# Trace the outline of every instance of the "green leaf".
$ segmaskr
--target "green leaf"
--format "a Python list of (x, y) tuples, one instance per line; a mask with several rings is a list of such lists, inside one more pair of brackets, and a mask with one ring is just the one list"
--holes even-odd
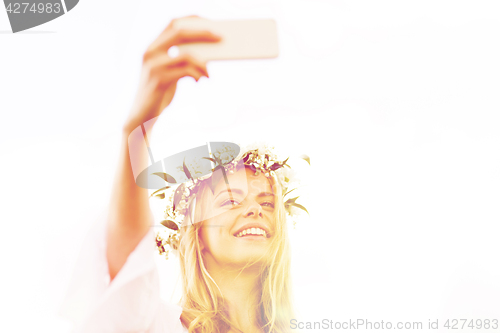
[(269, 169), (273, 171), (274, 171), (284, 166), (278, 163), (274, 163)]
[(151, 197), (157, 193), (159, 192), (167, 189), (171, 187), (169, 186), (167, 186), (162, 188), (160, 189), (159, 189), (151, 194), (150, 197)]
[(300, 197), (299, 196), (294, 198), (289, 199), (284, 203), (286, 204), (291, 204), (295, 203), (296, 199)]
[(203, 157), (201, 158), (206, 159), (212, 161), (214, 163), (216, 163), (216, 160), (212, 159), (214, 158)]
[(309, 214), (307, 210), (304, 206), (301, 205), (296, 203), (294, 203), (290, 204), (305, 211)]
[(291, 192), (297, 188), (295, 188), (291, 190), (284, 194), (283, 197), (285, 196)]
[(308, 162), (309, 166), (310, 164), (310, 157), (304, 154), (299, 157), (301, 158)]
[(160, 177), (166, 181), (166, 182), (174, 184), (176, 183), (176, 180), (171, 176), (166, 173), (160, 172), (156, 172), (158, 173), (153, 173), (153, 175), (156, 175)]
[(287, 158), (287, 159), (280, 163), (278, 162), (275, 163), (269, 168), (274, 171), (286, 165), (287, 166), (290, 168), (291, 167), (286, 164), (286, 162), (287, 162), (289, 158)]
[(160, 223), (164, 226), (170, 229), (175, 231), (179, 230), (179, 228), (177, 224), (173, 221), (169, 220), (164, 220)]
[(192, 179), (194, 178), (191, 175), (191, 174), (188, 169), (185, 163), (185, 159), (184, 158), (183, 164), (183, 168), (185, 175), (186, 173), (187, 178)]

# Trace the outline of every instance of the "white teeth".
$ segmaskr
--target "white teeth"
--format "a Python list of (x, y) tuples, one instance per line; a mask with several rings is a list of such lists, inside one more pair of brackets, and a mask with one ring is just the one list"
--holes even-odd
[(235, 236), (240, 237), (247, 235), (262, 235), (267, 238), (267, 234), (263, 229), (259, 228), (249, 228), (240, 232)]

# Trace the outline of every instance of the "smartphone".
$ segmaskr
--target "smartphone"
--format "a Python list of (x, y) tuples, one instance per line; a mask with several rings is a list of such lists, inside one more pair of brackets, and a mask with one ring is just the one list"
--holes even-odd
[(277, 58), (279, 53), (276, 21), (272, 19), (230, 20), (212, 20), (204, 18), (192, 17), (175, 20), (174, 26), (181, 29), (208, 30), (222, 37), (220, 42), (210, 43), (205, 42), (199, 43), (191, 43), (178, 45), (179, 55), (188, 53), (203, 61), (219, 60), (254, 59)]

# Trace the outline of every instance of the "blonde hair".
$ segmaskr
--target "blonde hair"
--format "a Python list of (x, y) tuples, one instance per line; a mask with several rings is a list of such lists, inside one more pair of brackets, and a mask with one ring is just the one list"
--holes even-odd
[[(183, 309), (181, 320), (190, 333), (224, 333), (232, 329), (239, 329), (230, 321), (224, 303), (224, 299), (220, 296), (219, 288), (205, 267), (201, 252), (199, 232), (213, 199), (213, 194), (208, 181), (201, 185), (196, 197), (196, 203), (193, 218), (187, 213), (185, 223), (181, 230), (180, 240), (178, 249), (183, 286), (181, 305)], [(292, 304), (290, 269), (291, 257), (289, 240), (287, 232), (286, 217), (280, 184), (276, 177), (270, 177), (272, 187), (275, 194), (274, 226), (269, 253), (268, 264), (262, 266), (260, 284), (255, 286), (255, 291), (261, 293), (256, 315), (258, 326), (267, 333), (290, 332), (290, 321), (294, 316)], [(193, 200), (187, 212), (192, 212)], [(188, 221), (203, 221), (195, 224)], [(252, 265), (254, 263), (248, 263), (245, 267)]]

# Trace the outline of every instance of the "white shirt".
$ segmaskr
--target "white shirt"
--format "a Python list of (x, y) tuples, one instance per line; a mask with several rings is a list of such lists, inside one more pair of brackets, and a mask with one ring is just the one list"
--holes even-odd
[(85, 241), (67, 294), (59, 313), (76, 324), (73, 333), (80, 333), (84, 332), (97, 333), (139, 332), (144, 333), (185, 333), (189, 331), (181, 324), (180, 317), (182, 310), (180, 306), (164, 302), (160, 296), (159, 274), (154, 259), (156, 248), (154, 232), (152, 228), (129, 256), (125, 264), (110, 284), (106, 254), (106, 222), (98, 221), (91, 230)]

